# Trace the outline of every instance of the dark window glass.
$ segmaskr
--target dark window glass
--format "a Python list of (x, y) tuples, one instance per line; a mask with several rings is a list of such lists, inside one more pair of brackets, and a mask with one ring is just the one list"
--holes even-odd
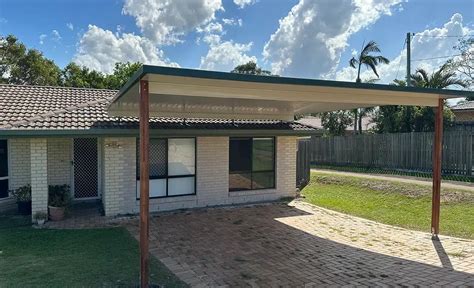
[(0, 198), (4, 198), (8, 197), (8, 179), (4, 179), (6, 180), (0, 180)]
[[(156, 178), (154, 179), (165, 177), (167, 176), (167, 148), (166, 139), (150, 139), (149, 149), (149, 161), (150, 165), (149, 170), (149, 175), (150, 179)], [(137, 138), (137, 180), (140, 176), (139, 170), (140, 166), (139, 145), (139, 141)]]
[(274, 138), (231, 138), (229, 145), (229, 191), (260, 189), (275, 188), (275, 149)]
[(253, 138), (253, 148), (252, 171), (269, 171), (273, 170), (274, 164), (274, 143), (273, 138)]
[(248, 138), (235, 138), (230, 141), (229, 166), (230, 172), (237, 172), (241, 171), (242, 172), (246, 171), (251, 172), (252, 162), (251, 156), (252, 154), (252, 139)]
[(8, 171), (7, 144), (7, 140), (0, 140), (0, 177), (7, 177), (8, 175)]
[[(192, 195), (196, 193), (195, 188), (195, 179), (196, 143), (194, 138), (172, 138), (168, 139), (158, 138), (151, 138), (150, 143), (149, 159), (150, 165), (150, 188), (149, 192), (150, 198), (155, 198), (186, 195)], [(139, 139), (137, 139), (137, 186), (136, 197), (138, 200), (140, 196), (139, 185), (140, 176), (139, 171), (140, 167), (139, 148)]]
[(252, 184), (253, 189), (257, 189), (272, 188), (274, 187), (274, 173), (273, 171), (271, 172), (253, 172), (252, 175)]
[(248, 190), (252, 189), (251, 182), (251, 173), (230, 173), (229, 176), (229, 187), (230, 191), (244, 190)]

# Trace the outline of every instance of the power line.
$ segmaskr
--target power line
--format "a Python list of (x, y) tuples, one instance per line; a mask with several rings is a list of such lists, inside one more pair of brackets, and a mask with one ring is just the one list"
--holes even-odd
[(462, 56), (462, 54), (452, 54), (454, 55), (450, 55), (435, 57), (427, 58), (417, 59), (413, 59), (410, 61), (419, 61), (430, 60), (437, 59), (448, 58), (458, 56)]
[[(398, 79), (398, 75), (400, 71), (401, 65), (402, 60), (400, 56), (399, 64), (396, 75), (395, 79)], [(406, 38), (403, 45), (403, 46), (400, 52), (400, 54), (402, 53), (405, 47), (407, 42), (406, 43)]]
[(456, 38), (473, 37), (474, 35), (474, 34), (472, 35), (469, 34), (465, 35), (425, 35), (415, 34), (414, 37), (420, 36), (424, 37), (439, 38)]

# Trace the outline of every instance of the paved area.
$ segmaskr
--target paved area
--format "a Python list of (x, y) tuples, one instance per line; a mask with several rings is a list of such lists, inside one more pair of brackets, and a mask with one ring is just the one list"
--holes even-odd
[[(431, 186), (432, 184), (432, 180), (428, 178), (423, 178), (407, 176), (393, 175), (371, 174), (350, 172), (338, 171), (322, 169), (311, 169), (311, 172), (319, 172), (328, 174), (332, 174), (344, 176), (348, 176), (364, 178), (382, 180), (396, 181), (399, 182)], [(449, 188), (465, 190), (474, 191), (474, 183), (454, 181), (442, 180), (442, 188)]]
[[(151, 252), (180, 278), (194, 287), (302, 287), (343, 286), (446, 286), (453, 287), (474, 286), (474, 241), (442, 236), (439, 242), (432, 241), (429, 234), (402, 229), (324, 209), (296, 200), (289, 204), (277, 204), (232, 208), (218, 208), (153, 216), (150, 228)], [(130, 232), (138, 238), (138, 221), (132, 219), (126, 225)]]

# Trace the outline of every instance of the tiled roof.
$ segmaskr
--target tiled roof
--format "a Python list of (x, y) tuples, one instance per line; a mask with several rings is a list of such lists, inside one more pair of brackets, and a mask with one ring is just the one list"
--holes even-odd
[(450, 109), (457, 111), (455, 110), (469, 110), (473, 109), (474, 111), (474, 101), (468, 101), (463, 103), (462, 103), (455, 106)]
[[(106, 129), (137, 129), (139, 125), (138, 118), (129, 117), (123, 118), (109, 117), (107, 113), (107, 104), (118, 91), (112, 90), (92, 89), (57, 87), (14, 85), (0, 85), (0, 129), (31, 130), (47, 130), (56, 129), (63, 130)], [(253, 129), (307, 131), (316, 130), (306, 125), (294, 122), (267, 120), (232, 120), (188, 118), (151, 118), (150, 123), (150, 129)]]

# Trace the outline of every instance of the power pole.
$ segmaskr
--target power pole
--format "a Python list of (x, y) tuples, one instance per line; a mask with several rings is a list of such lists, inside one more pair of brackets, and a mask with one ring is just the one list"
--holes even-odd
[(406, 84), (408, 87), (411, 86), (410, 80), (411, 76), (411, 37), (412, 33), (408, 32), (406, 37), (407, 51), (407, 57), (406, 74)]

